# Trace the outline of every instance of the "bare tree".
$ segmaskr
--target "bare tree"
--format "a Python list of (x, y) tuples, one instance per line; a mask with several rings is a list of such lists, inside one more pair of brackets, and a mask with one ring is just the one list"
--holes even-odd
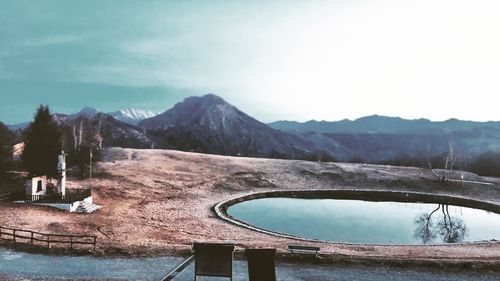
[(78, 140), (76, 130), (77, 124), (76, 126), (76, 122), (75, 120), (72, 124), (72, 133), (73, 137), (74, 151), (76, 152), (78, 149)]
[(455, 165), (457, 159), (456, 154), (454, 142), (451, 139), (448, 143), (448, 149), (444, 162), (444, 170), (443, 172), (439, 174), (434, 170), (432, 166), (431, 155), (431, 149), (429, 143), (427, 146), (427, 159), (429, 167), (432, 173), (442, 181), (444, 182), (450, 179), (451, 179), (452, 175)]
[(427, 144), (427, 159), (429, 167), (430, 170), (433, 171), (431, 160), (431, 149), (430, 144)]
[(442, 237), (444, 243), (457, 243), (463, 241), (463, 240), (467, 234), (468, 229), (462, 219), (455, 217), (451, 217), (448, 209), (448, 205), (442, 205), (441, 208), (443, 216), (443, 220), (438, 223), (439, 233)]
[(432, 219), (432, 217), (441, 207), (440, 203), (436, 209), (435, 209), (430, 213), (423, 213), (415, 219), (415, 223), (417, 224), (417, 227), (414, 234), (414, 238), (421, 239), (424, 244), (426, 244), (432, 241), (436, 236), (436, 232), (434, 230), (433, 232), (434, 225)]
[(104, 115), (100, 114), (97, 128), (96, 132), (94, 135), (94, 141), (96, 142), (98, 149), (98, 150), (102, 150), (102, 146), (103, 138), (101, 134), (101, 132), (103, 116)]
[(83, 138), (83, 118), (80, 118), (79, 121), (79, 131), (78, 142), (78, 146), (79, 148), (82, 144)]
[(446, 158), (445, 165), (445, 170), (448, 176), (447, 178), (449, 179), (453, 170), (456, 160), (455, 150), (454, 147), (454, 143), (450, 140), (448, 144), (448, 154)]
[[(438, 237), (445, 243), (457, 243), (463, 241), (466, 236), (468, 231), (467, 227), (462, 219), (458, 217), (452, 217), (450, 214), (448, 205), (440, 204), (430, 213), (421, 213), (415, 220), (417, 227), (414, 233), (414, 237), (421, 240), (425, 244), (431, 242)], [(437, 222), (434, 222), (432, 218), (440, 208), (442, 212), (442, 216), (437, 215)]]

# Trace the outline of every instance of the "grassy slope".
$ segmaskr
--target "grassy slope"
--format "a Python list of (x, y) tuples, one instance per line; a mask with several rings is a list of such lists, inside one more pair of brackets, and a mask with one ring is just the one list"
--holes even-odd
[[(430, 172), (426, 169), (350, 164), (320, 163), (299, 161), (243, 158), (208, 155), (162, 150), (109, 149), (105, 154), (105, 162), (99, 166), (98, 177), (91, 181), (68, 181), (71, 187), (92, 185), (95, 202), (105, 207), (91, 215), (71, 214), (44, 207), (20, 205), (4, 202), (0, 203), (0, 225), (57, 233), (87, 233), (98, 235), (99, 249), (103, 254), (142, 254), (146, 255), (165, 254), (188, 250), (192, 241), (216, 241), (231, 240), (242, 246), (271, 246), (285, 252), (287, 245), (298, 241), (262, 234), (231, 225), (217, 218), (211, 209), (217, 203), (225, 199), (252, 192), (273, 190), (326, 189), (332, 188), (351, 189), (402, 190), (464, 196), (489, 201), (500, 204), (500, 190), (499, 186), (443, 185), (436, 182)], [(425, 259), (434, 258), (485, 260), (500, 262), (500, 242), (481, 245), (419, 246), (412, 247), (328, 244), (321, 244), (322, 249), (348, 258), (352, 257), (415, 258)], [(498, 183), (497, 179), (482, 179), (472, 174), (466, 174), (466, 179), (492, 181)]]

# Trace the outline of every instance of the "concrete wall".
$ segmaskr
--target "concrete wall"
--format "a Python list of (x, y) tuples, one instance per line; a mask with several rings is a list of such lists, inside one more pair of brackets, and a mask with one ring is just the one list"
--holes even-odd
[[(79, 201), (72, 203), (70, 206), (70, 207), (69, 211), (72, 212), (76, 211), (76, 210), (80, 205), (82, 201), (80, 201)], [(92, 196), (88, 197), (83, 200), (83, 202), (90, 204), (92, 204)]]
[[(48, 206), (51, 207), (64, 210), (71, 212), (75, 212), (76, 210), (80, 205), (82, 201), (80, 201), (76, 201), (76, 202), (64, 204), (48, 203), (37, 203), (36, 205)], [(85, 198), (83, 201), (84, 202), (91, 204), (92, 204), (92, 196)]]
[[(26, 195), (45, 195), (47, 192), (47, 177), (45, 176), (41, 176), (39, 177), (35, 177), (26, 181)], [(40, 180), (42, 185), (42, 189), (41, 191), (37, 191), (38, 183)]]

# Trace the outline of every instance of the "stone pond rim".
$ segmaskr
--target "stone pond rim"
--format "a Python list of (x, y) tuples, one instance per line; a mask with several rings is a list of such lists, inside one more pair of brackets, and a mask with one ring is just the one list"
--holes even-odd
[(227, 213), (228, 208), (242, 202), (256, 199), (285, 197), (288, 198), (313, 199), (331, 199), (360, 200), (376, 202), (385, 202), (390, 201), (404, 203), (426, 203), (452, 205), (484, 210), (495, 213), (500, 214), (500, 205), (495, 203), (464, 197), (446, 195), (412, 192), (390, 191), (356, 190), (348, 189), (315, 189), (313, 190), (275, 191), (259, 192), (243, 195), (220, 202), (214, 206), (214, 210), (218, 217), (223, 220), (232, 224), (262, 233), (278, 237), (291, 239), (308, 242), (334, 244), (353, 245), (369, 245), (389, 247), (394, 246), (413, 246), (424, 247), (469, 244), (500, 243), (496, 240), (441, 244), (415, 245), (387, 244), (361, 243), (352, 243), (331, 241), (305, 238), (279, 232), (267, 230), (257, 227), (233, 217)]

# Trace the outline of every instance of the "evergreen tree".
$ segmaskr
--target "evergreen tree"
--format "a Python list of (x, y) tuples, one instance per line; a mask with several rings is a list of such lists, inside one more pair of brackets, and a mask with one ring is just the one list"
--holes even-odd
[(5, 125), (1, 122), (0, 123), (0, 180), (4, 176), (6, 171), (8, 168), (11, 158), (11, 147), (13, 136), (11, 135), (13, 135)]
[(56, 178), (58, 174), (57, 168), (58, 156), (62, 148), (61, 135), (57, 125), (52, 118), (48, 106), (41, 106), (38, 109), (34, 120), (26, 130), (24, 140), (25, 146), (22, 158), (24, 168), (29, 172), (30, 176), (40, 176), (45, 175), (49, 177)]

